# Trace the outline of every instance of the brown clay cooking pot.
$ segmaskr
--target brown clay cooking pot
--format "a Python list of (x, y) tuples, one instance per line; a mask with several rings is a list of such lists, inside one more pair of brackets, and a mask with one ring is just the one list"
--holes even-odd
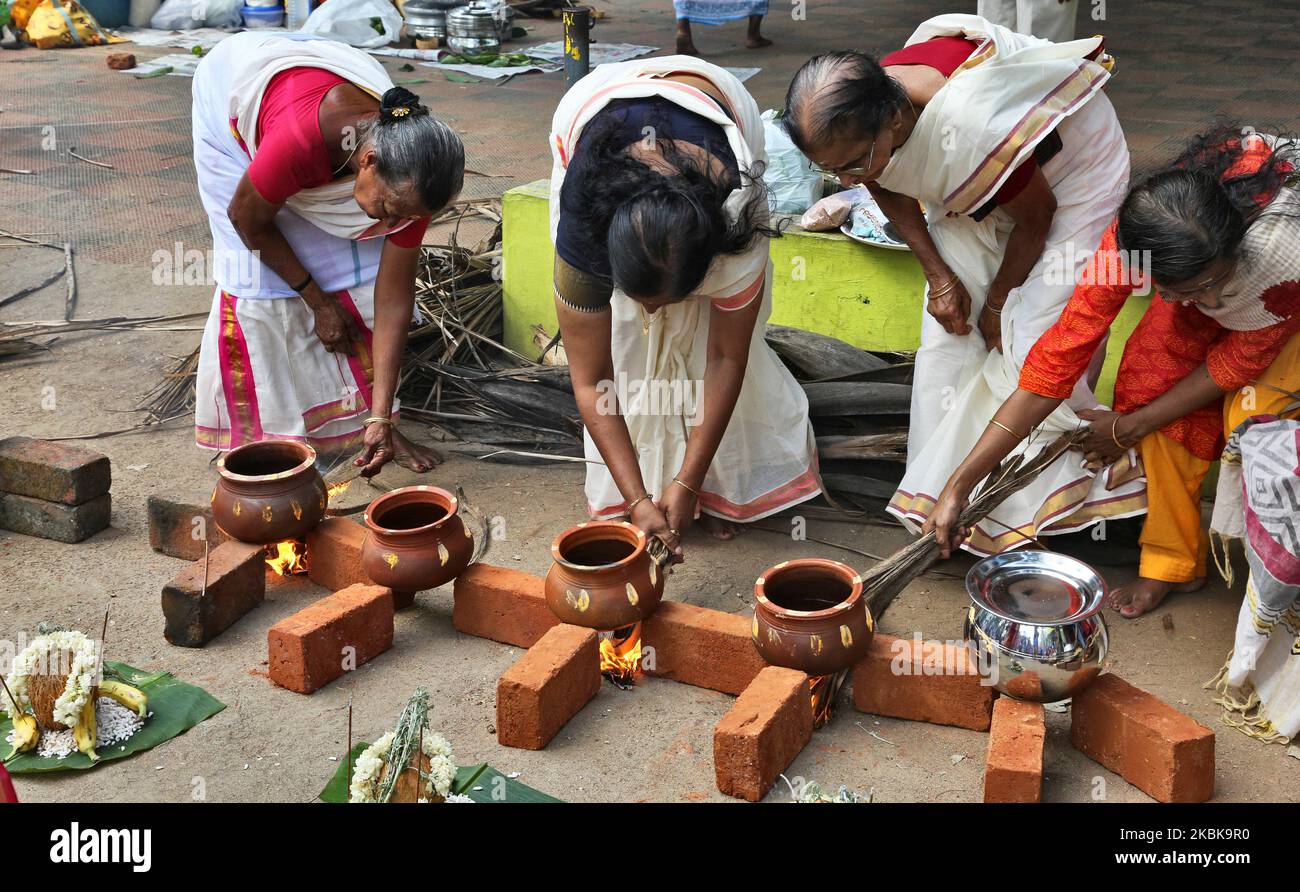
[(647, 551), (647, 537), (641, 529), (627, 521), (592, 521), (572, 527), (558, 536), (552, 544), (553, 563), (545, 579), (544, 590), (546, 601), (552, 612), (563, 622), (600, 630), (618, 630), (632, 625), (652, 614), (663, 595), (665, 570)]
[(219, 478), (211, 499), (214, 518), (221, 530), (239, 541), (254, 544), (269, 544), (291, 539), (303, 539), (324, 517), (327, 501), (326, 486), (315, 466), (316, 452), (308, 445), (288, 440), (266, 440), (239, 447), (223, 455), (217, 462)]
[(452, 492), (436, 487), (419, 485), (396, 489), (377, 498), (368, 507), (364, 520), (368, 532), (361, 551), (362, 568), (373, 582), (401, 592), (410, 592), (433, 589), (454, 579), (468, 566), (475, 549), (472, 535), (459, 514), (459, 499)]
[(863, 581), (856, 571), (842, 563), (823, 559), (799, 559), (780, 563), (764, 571), (755, 584), (756, 605), (751, 630), (755, 646), (768, 663), (805, 672), (814, 676), (833, 674), (854, 664), (864, 657), (873, 637), (874, 623), (862, 599)]

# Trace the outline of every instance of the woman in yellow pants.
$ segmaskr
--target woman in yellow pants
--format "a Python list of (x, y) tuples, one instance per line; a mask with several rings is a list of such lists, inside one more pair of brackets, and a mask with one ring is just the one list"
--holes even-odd
[(1083, 448), (1088, 467), (1110, 474), (1113, 487), (1141, 471), (1121, 458), (1136, 447), (1148, 485), (1139, 580), (1115, 590), (1110, 605), (1129, 618), (1152, 610), (1170, 591), (1196, 588), (1204, 579), (1209, 540), (1201, 528), (1199, 498), (1203, 478), (1222, 450), (1226, 433), (1250, 415), (1277, 412), (1294, 402), (1300, 381), (1300, 193), (1289, 184), (1300, 154), (1293, 142), (1237, 129), (1222, 128), (1197, 139), (1170, 167), (1132, 190), (1058, 322), (1037, 341), (1023, 366), (1018, 390), (1005, 401), (974, 448), (950, 478), (923, 529), (935, 531), (945, 557), (967, 533), (955, 523), (973, 488), (1072, 392), (1130, 294), (1151, 284), (1159, 293), (1126, 344), (1115, 387), (1115, 409), (1078, 412), (1091, 423)]

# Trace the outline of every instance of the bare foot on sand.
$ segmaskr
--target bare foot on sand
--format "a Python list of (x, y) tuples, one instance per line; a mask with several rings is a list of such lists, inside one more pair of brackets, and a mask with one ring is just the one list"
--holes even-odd
[(701, 513), (697, 521), (703, 529), (716, 539), (726, 541), (733, 539), (744, 533), (746, 529), (745, 525), (707, 514)]
[(751, 16), (748, 21), (748, 26), (745, 44), (747, 48), (754, 49), (767, 47), (772, 45), (772, 41), (762, 36), (760, 32), (762, 16)]
[(394, 429), (393, 434), (394, 461), (400, 466), (417, 473), (424, 473), (431, 470), (443, 461), (442, 455), (434, 449), (415, 444), (398, 431)]
[(1174, 583), (1140, 577), (1133, 582), (1115, 589), (1108, 598), (1108, 605), (1126, 618), (1132, 619), (1149, 612), (1159, 606), (1167, 594), (1193, 592), (1202, 587), (1206, 581), (1204, 577), (1181, 583)]

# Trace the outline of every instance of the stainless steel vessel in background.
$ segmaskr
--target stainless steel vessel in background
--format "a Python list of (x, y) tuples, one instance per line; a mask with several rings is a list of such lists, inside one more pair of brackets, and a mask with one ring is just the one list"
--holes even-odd
[(1045, 703), (1062, 702), (1082, 690), (1099, 674), (1108, 650), (1107, 628), (1101, 612), (1108, 590), (1098, 571), (1076, 559), (1045, 551), (1018, 550), (990, 557), (976, 564), (967, 574), (966, 587), (972, 602), (965, 620), (964, 637), (976, 646), (980, 665), (999, 692), (1019, 699)]
[(465, 6), (461, 6), (447, 13), (447, 27), (446, 42), (449, 49), (454, 53), (481, 55), (499, 55), (501, 44), (501, 34), (499, 25), (491, 7), (478, 2), (472, 2)]

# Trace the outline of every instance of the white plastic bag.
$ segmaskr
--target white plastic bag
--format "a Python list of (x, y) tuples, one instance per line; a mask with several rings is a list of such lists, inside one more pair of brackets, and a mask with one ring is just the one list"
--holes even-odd
[(857, 203), (870, 196), (865, 186), (858, 187), (834, 193), (818, 201), (803, 214), (800, 224), (803, 229), (810, 231), (825, 231), (839, 228), (849, 217)]
[(770, 109), (762, 113), (767, 161), (763, 180), (769, 191), (769, 207), (773, 213), (803, 213), (820, 197), (822, 189), (822, 175), (813, 169), (807, 159), (792, 142), (777, 118), (777, 112)]
[(241, 26), (242, 20), (240, 12), (241, 0), (165, 0), (149, 20), (149, 27), (162, 30), (190, 30), (203, 27), (234, 28)]
[(368, 48), (381, 48), (399, 39), (402, 17), (390, 0), (329, 0), (310, 13), (300, 31), (343, 41), (355, 47)]

